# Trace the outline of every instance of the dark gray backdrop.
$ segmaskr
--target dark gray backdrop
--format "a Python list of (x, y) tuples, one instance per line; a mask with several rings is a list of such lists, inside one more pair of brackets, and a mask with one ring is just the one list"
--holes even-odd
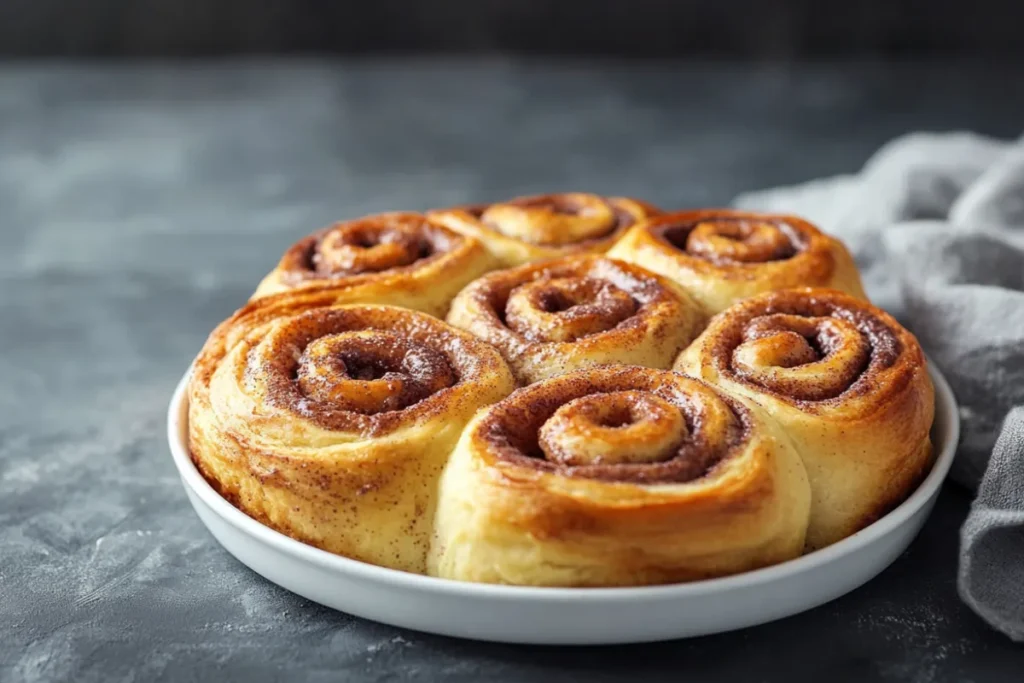
[(362, 53), (373, 52), (500, 52), (646, 56), (708, 55), (768, 59), (847, 55), (896, 57), (927, 54), (970, 54), (992, 57), (1024, 54), (1024, 4), (1018, 0), (862, 0), (835, 3), (816, 0), (440, 0), (374, 0), (370, 2), (315, 0), (7, 0), (0, 2), (0, 55), (133, 56), (300, 52)]

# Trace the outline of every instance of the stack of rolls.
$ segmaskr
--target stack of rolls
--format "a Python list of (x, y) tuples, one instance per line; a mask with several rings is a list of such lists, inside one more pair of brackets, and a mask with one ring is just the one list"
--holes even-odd
[(870, 524), (905, 499), (930, 466), (934, 398), (923, 352), (913, 335), (867, 299), (855, 263), (842, 243), (800, 217), (714, 209), (668, 213), (638, 199), (569, 193), (514, 198), (490, 204), (366, 215), (327, 226), (296, 242), (254, 289), (249, 300), (211, 332), (193, 365), (188, 388), (188, 446), (197, 468), (219, 493), (245, 513), (280, 532), (318, 548), (378, 566), (452, 580), (517, 585), (584, 587), (663, 584), (729, 575), (783, 562), (833, 544)]

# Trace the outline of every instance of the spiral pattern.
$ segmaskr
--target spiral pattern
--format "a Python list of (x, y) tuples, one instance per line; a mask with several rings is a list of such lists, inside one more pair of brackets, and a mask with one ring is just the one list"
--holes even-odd
[(443, 409), (443, 400), (435, 406), (420, 405), (432, 398), (440, 398), (465, 375), (477, 374), (480, 357), (470, 354), (463, 339), (422, 316), (411, 317), (396, 309), (341, 308), (312, 310), (276, 325), (246, 356), (243, 378), (248, 393), (261, 397), (266, 405), (312, 421), (325, 429), (379, 433), (408, 419), (402, 412), (410, 408)]
[(744, 342), (735, 349), (732, 356), (732, 366), (736, 374), (775, 392), (792, 396), (801, 400), (823, 400), (836, 397), (848, 389), (867, 366), (871, 356), (871, 344), (854, 322), (828, 317), (803, 317), (776, 313), (752, 321), (744, 332)]
[(814, 236), (815, 231), (803, 221), (788, 221), (778, 217), (727, 213), (722, 215), (710, 214), (699, 214), (688, 219), (680, 218), (658, 221), (651, 227), (652, 233), (673, 248), (718, 265), (733, 264), (763, 263), (788, 259), (807, 247)]
[(481, 238), (507, 267), (579, 252), (603, 252), (627, 229), (647, 217), (659, 213), (657, 208), (638, 200), (614, 197), (608, 198), (586, 193), (562, 193), (519, 197), (498, 203), (473, 205), (435, 211), (429, 214), (454, 230)]
[(480, 412), (467, 427), (442, 476), (434, 537), (428, 559), (428, 572), (442, 577), (502, 584), (561, 586), (621, 586), (676, 582), (729, 574), (795, 557), (803, 546), (811, 500), (806, 471), (788, 440), (752, 401), (730, 395), (696, 379), (669, 371), (626, 365), (608, 365), (556, 377), (525, 387)]
[(319, 305), (304, 298), (274, 296), (256, 300), (214, 329), (196, 361), (189, 389), (189, 446), (194, 462), (210, 484), (242, 511), (287, 535), (325, 550), (379, 565), (416, 572), (424, 572), (438, 479), (461, 431), (476, 411), (508, 395), (515, 387), (511, 372), (495, 349), (429, 315), (397, 307), (373, 305)]
[(409, 212), (393, 212), (368, 216), (336, 224), (303, 238), (287, 250), (274, 270), (264, 278), (254, 294), (253, 299), (289, 292), (334, 295), (327, 303), (377, 303), (397, 305), (443, 316), (450, 301), (464, 285), (496, 265), (493, 258), (478, 240), (451, 230), (421, 214)]
[(590, 395), (575, 399), (560, 407), (540, 428), (538, 443), (547, 460), (570, 466), (656, 462), (663, 460), (678, 447), (687, 435), (686, 421), (678, 407), (658, 396), (636, 391), (619, 391), (596, 396)]
[(605, 237), (619, 229), (627, 227), (636, 221), (636, 217), (625, 209), (610, 201), (594, 195), (579, 193), (566, 193), (513, 199), (507, 202), (488, 205), (475, 210), (481, 221), (504, 235), (538, 245), (558, 245), (576, 244)]
[[(269, 395), (284, 395), (287, 391), (303, 397), (320, 407), (329, 406), (335, 410), (372, 414), (401, 410), (455, 383), (456, 376), (443, 353), (387, 332), (367, 330), (337, 334), (319, 338), (309, 344), (298, 359), (297, 369), (290, 367), (272, 375), (276, 380), (296, 373), (297, 381), (277, 386)], [(274, 344), (268, 344), (268, 352), (275, 353)]]
[(704, 475), (744, 441), (751, 424), (747, 409), (694, 379), (646, 368), (626, 366), (570, 374), (522, 389), (494, 407), (478, 427), (478, 433), (496, 459), (517, 465), (567, 476), (622, 482), (655, 483), (686, 483)]
[(197, 362), (199, 386), (211, 384), (214, 371), (232, 372), (235, 385), (265, 410), (304, 420), (324, 429), (378, 436), (420, 417), (443, 412), (458, 396), (447, 396), (455, 387), (508, 372), (503, 361), (490, 348), (440, 321), (420, 313), (387, 306), (310, 306), (305, 309), (271, 299), (241, 311), (216, 329)]
[(340, 223), (311, 235), (297, 243), (283, 257), (281, 265), (287, 279), (297, 282), (304, 280), (350, 276), (370, 272), (379, 272), (403, 267), (448, 251), (460, 240), (449, 232), (420, 215), (412, 213), (391, 213)]
[(472, 283), (455, 298), (447, 321), (467, 330), (498, 347), (523, 384), (601, 363), (618, 362), (667, 368), (681, 348), (696, 336), (704, 320), (698, 308), (678, 287), (640, 268), (599, 256), (579, 256), (491, 273)]
[(862, 301), (833, 290), (801, 289), (769, 293), (740, 303), (719, 316), (705, 333), (711, 344), (707, 350), (710, 362), (725, 376), (772, 394), (803, 402), (820, 402), (837, 400), (848, 394), (863, 395), (879, 377), (896, 366), (907, 349), (913, 354), (918, 347), (898, 323), (882, 311)]
[(682, 353), (673, 368), (715, 385), (731, 395), (754, 401), (783, 429), (807, 467), (813, 501), (806, 542), (809, 551), (829, 545), (870, 524), (903, 500), (922, 475), (931, 457), (930, 431), (934, 415), (934, 395), (923, 352), (917, 340), (890, 315), (862, 300), (833, 289), (801, 288), (765, 293), (740, 302), (714, 317), (698, 339)]
[(609, 252), (609, 256), (638, 264), (677, 282), (712, 314), (720, 312), (736, 301), (767, 291), (804, 286), (822, 286), (841, 290), (866, 300), (855, 263), (844, 245), (807, 221), (794, 216), (720, 209), (677, 212), (653, 217), (631, 229)]
[(508, 327), (531, 341), (548, 342), (569, 342), (609, 330), (636, 313), (639, 303), (628, 293), (611, 282), (587, 276), (537, 280), (520, 285), (510, 292), (505, 307), (505, 320)]

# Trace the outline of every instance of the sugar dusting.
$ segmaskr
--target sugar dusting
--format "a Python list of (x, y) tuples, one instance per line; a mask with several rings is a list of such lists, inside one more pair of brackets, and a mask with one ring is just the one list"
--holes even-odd
[(953, 656), (970, 654), (972, 650), (971, 641), (965, 638), (950, 638), (949, 633), (952, 626), (947, 609), (931, 598), (918, 599), (897, 603), (888, 602), (873, 605), (857, 616), (855, 624), (857, 630), (900, 646), (903, 659), (883, 662), (879, 668), (886, 680), (903, 681), (910, 683), (938, 683), (947, 679), (947, 662)]

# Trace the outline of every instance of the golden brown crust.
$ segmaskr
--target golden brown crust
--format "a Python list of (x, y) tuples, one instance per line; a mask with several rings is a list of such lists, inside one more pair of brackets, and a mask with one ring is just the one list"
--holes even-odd
[(221, 493), (248, 514), (293, 537), (329, 551), (384, 566), (423, 572), (437, 479), (463, 426), (476, 410), (507, 395), (515, 385), (510, 371), (496, 350), (428, 315), (395, 307), (370, 305), (314, 306), (301, 294), (291, 298), (279, 296), (255, 301), (214, 330), (197, 359), (189, 389), (189, 447), (199, 469)]
[(502, 202), (454, 207), (427, 212), (431, 218), (460, 233), (480, 239), (505, 267), (509, 267), (581, 253), (603, 253), (627, 230), (641, 220), (660, 213), (659, 209), (641, 200), (618, 197), (605, 197), (584, 193), (558, 193), (518, 197)]
[(741, 302), (713, 318), (707, 329), (679, 358), (674, 368), (704, 379), (731, 393), (757, 401), (776, 419), (794, 442), (807, 467), (814, 496), (808, 542), (810, 548), (822, 547), (853, 533), (902, 500), (914, 486), (931, 457), (930, 431), (934, 415), (934, 396), (923, 353), (916, 339), (886, 312), (844, 293), (820, 288), (805, 288), (766, 293)]
[(452, 303), (447, 322), (473, 333), (499, 349), (522, 384), (609, 362), (665, 368), (669, 367), (679, 351), (697, 335), (706, 320), (702, 312), (678, 286), (639, 267), (598, 256), (576, 256), (489, 273), (466, 287)]
[(444, 315), (453, 296), (466, 284), (498, 264), (479, 240), (451, 230), (421, 214), (410, 212), (389, 212), (337, 223), (300, 240), (287, 250), (274, 270), (263, 279), (251, 298), (256, 299), (285, 292), (300, 291), (319, 296), (334, 303), (372, 303), (396, 305), (440, 316)]
[(337, 223), (293, 244), (245, 305), (212, 331), (194, 365), (189, 388), (189, 448), (199, 472), (231, 503), (266, 525), (313, 546), (372, 564), (466, 581), (547, 586), (623, 586), (679, 582), (733, 574), (781, 562), (853, 534), (903, 501), (930, 464), (934, 396), (923, 353), (912, 335), (866, 299), (854, 261), (842, 243), (795, 216), (714, 209), (667, 214), (639, 200), (565, 192), (420, 213), (390, 212)]
[(593, 586), (653, 584), (725, 575), (796, 557), (803, 547), (810, 497), (806, 475), (798, 456), (778, 429), (753, 402), (730, 397), (701, 382), (672, 372), (632, 366), (606, 366), (549, 379), (521, 389), (477, 415), (466, 429), (443, 475), (428, 571), (436, 575), (468, 581), (530, 585)]
[(823, 286), (841, 290), (867, 300), (853, 258), (841, 242), (823, 233), (813, 224), (796, 216), (720, 209), (704, 209), (663, 214), (644, 221), (633, 228), (609, 250), (609, 256), (638, 264), (677, 282), (712, 314), (720, 312), (736, 301), (762, 292), (802, 286)]

